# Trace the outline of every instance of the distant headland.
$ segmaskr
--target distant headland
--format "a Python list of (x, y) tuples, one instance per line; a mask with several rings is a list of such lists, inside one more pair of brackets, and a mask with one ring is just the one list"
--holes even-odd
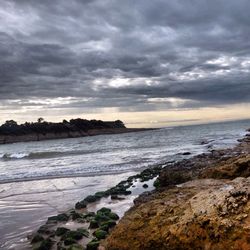
[(89, 120), (77, 118), (78, 119), (71, 119), (70, 121), (64, 120), (61, 122), (46, 122), (43, 118), (39, 118), (36, 122), (27, 122), (20, 124), (13, 120), (9, 120), (0, 126), (0, 144), (19, 142), (36, 141), (52, 139), (74, 138), (79, 137), (90, 136), (102, 134), (112, 134), (132, 132), (146, 130), (148, 129), (140, 129), (126, 128), (123, 122), (119, 120), (113, 121)]

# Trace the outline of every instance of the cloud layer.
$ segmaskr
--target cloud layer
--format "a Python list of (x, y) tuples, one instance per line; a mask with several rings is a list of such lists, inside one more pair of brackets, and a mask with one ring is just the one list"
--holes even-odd
[(33, 1), (29, 0), (9, 0), (0, 2), (0, 102), (2, 110), (27, 109), (31, 108), (80, 109), (87, 113), (102, 108), (114, 108), (120, 111), (148, 111), (207, 107), (250, 102), (250, 17), (249, 13), (250, 2), (246, 0), (210, 0), (177, 0), (173, 1), (159, 0), (152, 1), (78, 0)]

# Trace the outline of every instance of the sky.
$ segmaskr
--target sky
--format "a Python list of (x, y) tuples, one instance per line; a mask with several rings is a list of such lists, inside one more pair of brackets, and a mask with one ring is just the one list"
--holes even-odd
[(74, 118), (113, 120), (122, 119), (128, 127), (157, 127), (249, 118), (250, 98), (250, 0), (244, 0), (132, 0), (121, 1), (113, 0), (45, 0), (41, 1), (27, 0), (1, 0), (0, 5), (0, 124), (9, 119), (13, 119), (19, 122), (34, 121), (40, 116), (49, 121), (57, 121)]

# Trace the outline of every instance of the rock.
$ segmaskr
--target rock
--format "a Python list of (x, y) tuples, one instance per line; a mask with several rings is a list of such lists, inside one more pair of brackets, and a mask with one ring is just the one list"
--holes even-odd
[(74, 244), (72, 245), (67, 249), (70, 250), (84, 250), (83, 246), (82, 246), (78, 244)]
[(84, 235), (85, 237), (85, 233), (81, 232), (81, 230), (77, 230), (79, 231), (70, 231), (66, 232), (66, 233), (63, 237), (64, 239), (69, 238), (76, 240), (79, 240), (83, 238)]
[(102, 192), (96, 192), (94, 196), (99, 199), (106, 196), (106, 192), (100, 191)]
[(54, 243), (51, 239), (48, 238), (48, 239), (43, 240), (40, 245), (39, 247), (35, 248), (35, 250), (48, 250), (52, 249), (52, 247)]
[(232, 181), (228, 180), (203, 179), (186, 182), (179, 187), (173, 187), (153, 193), (145, 203), (141, 203), (129, 210), (112, 231), (110, 235), (101, 243), (105, 249), (113, 250), (117, 249), (121, 250), (162, 249), (183, 249), (187, 250), (200, 249), (214, 249), (218, 250), (231, 249), (250, 249), (249, 233), (250, 223), (249, 217), (250, 205), (250, 177), (248, 178), (238, 178)]
[(250, 157), (249, 155), (247, 156), (239, 156), (231, 158), (230, 158), (222, 163), (219, 164), (219, 166), (214, 166), (204, 170), (201, 176), (202, 177), (208, 178), (225, 179), (232, 179), (240, 176), (242, 177), (246, 177), (250, 176)]
[(147, 184), (143, 184), (142, 188), (143, 187), (144, 188), (148, 188), (148, 185)]
[(97, 197), (93, 195), (91, 195), (87, 196), (84, 200), (85, 202), (92, 203), (98, 200), (98, 198)]
[(39, 234), (35, 234), (31, 241), (32, 244), (43, 241), (45, 239)]
[(90, 222), (89, 229), (94, 229), (99, 227), (98, 221), (94, 220), (91, 220)]
[(50, 216), (49, 218), (48, 216), (48, 221), (57, 221), (58, 217), (57, 219), (57, 216)]
[(156, 179), (153, 184), (153, 185), (155, 188), (159, 188), (160, 187), (160, 183), (159, 179)]
[(129, 190), (126, 190), (121, 193), (121, 194), (125, 195), (129, 195), (133, 193)]
[(60, 227), (58, 227), (55, 232), (56, 237), (57, 236), (61, 236), (70, 231), (68, 228)]
[(103, 230), (104, 231), (109, 232), (109, 225), (102, 225), (102, 227), (101, 225), (99, 229)]
[(115, 213), (111, 212), (108, 214), (108, 217), (112, 220), (119, 220), (119, 216)]
[(95, 213), (93, 212), (89, 212), (85, 214), (84, 213), (83, 218), (90, 218), (95, 216)]
[(79, 232), (85, 237), (89, 237), (89, 231), (87, 229), (83, 228), (79, 228), (78, 227), (77, 232)]
[(67, 246), (77, 243), (77, 241), (76, 240), (69, 237), (67, 238), (65, 238), (64, 243), (65, 246)]
[(69, 217), (67, 214), (63, 213), (61, 214), (56, 215), (58, 216), (52, 216), (48, 218), (48, 221), (68, 221)]
[(105, 214), (106, 215), (110, 213), (111, 211), (111, 209), (109, 208), (104, 207), (100, 209), (97, 211), (97, 214)]
[(191, 152), (185, 152), (181, 154), (185, 156), (186, 155), (191, 155)]
[(82, 218), (82, 215), (81, 214), (76, 212), (77, 211), (73, 211), (72, 210), (71, 215), (72, 220), (76, 220)]
[(101, 227), (106, 226), (109, 228), (109, 229), (114, 227), (115, 225), (116, 227), (116, 222), (113, 220), (109, 220), (105, 222), (103, 222), (101, 223)]
[(120, 197), (117, 195), (111, 195), (111, 200), (124, 200), (126, 198)]
[(99, 240), (102, 239), (105, 239), (107, 235), (107, 231), (106, 231), (99, 229), (97, 230), (92, 234)]
[(93, 240), (87, 244), (87, 250), (97, 250), (100, 243), (98, 240)]
[(58, 215), (57, 216), (58, 221), (68, 221), (69, 220), (69, 216), (67, 214), (63, 213)]
[(99, 225), (110, 220), (110, 219), (107, 215), (101, 214), (97, 214), (94, 219), (96, 220), (94, 221), (97, 221)]
[(161, 186), (171, 186), (183, 183), (189, 181), (191, 178), (191, 172), (187, 172), (186, 170), (182, 170), (174, 171), (172, 169), (168, 169), (161, 173), (158, 179), (160, 187)]
[(48, 225), (44, 225), (40, 227), (37, 232), (41, 234), (45, 234), (48, 235), (53, 233), (53, 229), (52, 231), (51, 229)]
[(87, 204), (88, 203), (84, 200), (81, 201), (76, 203), (75, 205), (75, 209), (81, 209), (86, 208)]

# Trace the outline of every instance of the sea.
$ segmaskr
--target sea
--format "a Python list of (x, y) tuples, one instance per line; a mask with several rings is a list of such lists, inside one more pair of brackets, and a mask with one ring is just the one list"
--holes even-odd
[[(121, 134), (91, 136), (87, 137), (40, 141), (0, 145), (0, 249), (29, 249), (27, 235), (36, 229), (45, 222), (47, 217), (69, 209), (80, 199), (97, 191), (105, 190), (131, 175), (139, 172), (143, 169), (156, 165), (179, 160), (216, 149), (233, 147), (237, 143), (237, 139), (242, 138), (250, 126), (250, 120), (185, 126), (169, 127), (151, 130)], [(191, 155), (183, 154), (188, 151)]]

